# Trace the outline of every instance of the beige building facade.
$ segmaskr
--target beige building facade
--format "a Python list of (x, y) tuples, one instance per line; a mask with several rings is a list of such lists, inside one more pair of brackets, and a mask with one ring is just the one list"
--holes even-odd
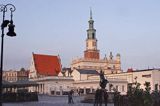
[(21, 80), (25, 81), (23, 80), (28, 80), (28, 73), (29, 71), (24, 69), (23, 70), (17, 71), (10, 70), (8, 71), (3, 71), (3, 80), (6, 81), (10, 82), (23, 81)]
[(3, 71), (3, 80), (5, 81), (12, 82), (16, 82), (18, 80), (17, 75), (17, 71), (10, 70), (8, 71)]

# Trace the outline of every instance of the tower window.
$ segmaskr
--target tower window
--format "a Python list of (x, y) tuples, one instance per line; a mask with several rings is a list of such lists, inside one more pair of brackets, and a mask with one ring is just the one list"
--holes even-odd
[(92, 38), (95, 39), (95, 35), (96, 34), (92, 33)]

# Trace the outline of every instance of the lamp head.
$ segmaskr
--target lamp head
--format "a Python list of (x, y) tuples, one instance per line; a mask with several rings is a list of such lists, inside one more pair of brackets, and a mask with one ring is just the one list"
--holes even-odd
[(8, 30), (7, 35), (11, 37), (12, 37), (16, 36), (16, 32), (15, 34), (14, 30), (15, 25), (14, 25), (12, 20), (8, 26)]
[(8, 20), (4, 20), (2, 24), (1, 23), (1, 28), (4, 28), (8, 26), (6, 25), (8, 25), (10, 21)]

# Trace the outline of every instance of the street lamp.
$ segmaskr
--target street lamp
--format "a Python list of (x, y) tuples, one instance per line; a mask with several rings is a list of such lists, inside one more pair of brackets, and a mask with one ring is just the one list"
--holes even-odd
[[(5, 33), (4, 35), (4, 30), (7, 26), (8, 27), (8, 31), (6, 35), (11, 36), (9, 37), (13, 37), (17, 35), (16, 34), (14, 31), (15, 24), (14, 26), (12, 18), (13, 18), (13, 13), (16, 9), (14, 5), (12, 4), (7, 4), (5, 5), (0, 5), (0, 13), (1, 11), (3, 15), (1, 27), (2, 32), (1, 37), (2, 37), (1, 40), (1, 56), (0, 71), (0, 106), (2, 106), (2, 98), (3, 100), (2, 93), (2, 89), (3, 91), (2, 87), (2, 83), (3, 69), (3, 49), (4, 37)], [(9, 20), (5, 20), (5, 14), (8, 10), (9, 9), (11, 13), (10, 17), (11, 15), (11, 19)]]

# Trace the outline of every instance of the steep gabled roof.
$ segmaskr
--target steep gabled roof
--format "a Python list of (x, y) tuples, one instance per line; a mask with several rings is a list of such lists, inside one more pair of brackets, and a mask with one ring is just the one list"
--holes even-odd
[(58, 56), (47, 55), (37, 54), (33, 54), (33, 57), (35, 68), (36, 69), (38, 74), (40, 75), (49, 76), (57, 76), (61, 70), (61, 64)]
[(79, 69), (75, 69), (81, 74), (93, 74), (98, 75), (99, 73), (95, 70), (91, 70)]

